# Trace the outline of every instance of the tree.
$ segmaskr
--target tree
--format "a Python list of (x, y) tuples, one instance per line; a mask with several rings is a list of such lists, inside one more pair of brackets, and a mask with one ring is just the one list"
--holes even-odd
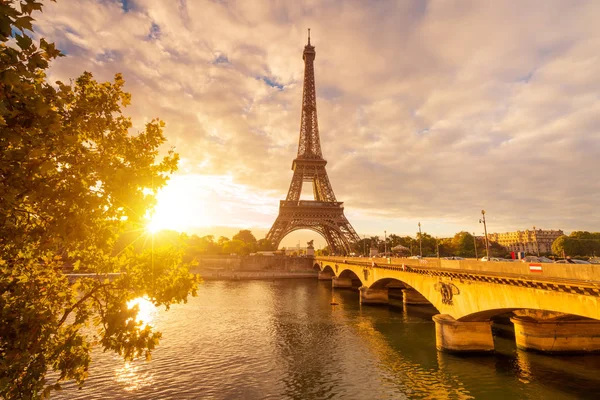
[(228, 241), (223, 244), (222, 252), (225, 254), (234, 254), (238, 255), (247, 254), (249, 253), (248, 248), (244, 242), (240, 240), (236, 239), (235, 239)]
[(474, 237), (470, 233), (465, 231), (460, 232), (456, 233), (452, 240), (452, 244), (454, 249), (454, 255), (464, 257), (475, 257), (475, 246)]
[(442, 238), (444, 239), (440, 239), (439, 248), (439, 253), (440, 257), (444, 257), (451, 256), (456, 254), (456, 249), (453, 242), (453, 238)]
[(217, 244), (221, 249), (221, 253), (223, 248), (223, 247), (230, 239), (224, 236), (220, 236), (218, 239)]
[[(121, 111), (130, 103), (130, 95), (123, 90), (124, 80), (118, 73), (113, 82), (98, 83), (87, 71), (70, 84), (47, 82), (45, 73), (50, 61), (61, 55), (54, 45), (40, 38), (38, 46), (24, 31), (33, 31), (31, 14), (42, 9), (42, 2), (31, 0), (1, 0), (0, 6), (0, 175), (0, 313), (0, 397), (5, 399), (44, 398), (63, 381), (73, 379), (81, 385), (86, 378), (91, 355), (91, 338), (81, 332), (87, 325), (95, 329), (100, 346), (127, 359), (151, 354), (161, 335), (134, 321), (137, 310), (126, 305), (131, 299), (145, 295), (157, 306), (186, 301), (188, 294), (195, 295), (199, 281), (181, 261), (182, 250), (173, 246), (136, 253), (129, 247), (113, 253), (117, 235), (133, 225), (139, 230), (147, 223), (144, 217), (155, 202), (155, 193), (167, 182), (169, 174), (176, 170), (178, 157), (172, 150), (158, 161), (159, 148), (165, 141), (162, 120), (151, 120), (139, 134), (130, 135), (131, 121)], [(62, 270), (84, 268), (98, 274), (98, 279), (82, 278), (71, 285)], [(104, 274), (119, 271), (119, 276), (109, 281)], [(56, 380), (50, 381), (47, 374), (50, 370), (58, 372)]]
[(357, 254), (366, 255), (369, 253), (370, 239), (368, 239), (364, 238), (352, 244), (352, 251)]
[(565, 255), (572, 256), (593, 256), (600, 253), (600, 239), (596, 239), (600, 237), (600, 233), (594, 233), (578, 231), (574, 231), (568, 236), (563, 235), (554, 240), (552, 247), (552, 252), (557, 255), (561, 256)]
[[(422, 254), (424, 257), (428, 255), (436, 254), (436, 239), (430, 235), (426, 233), (421, 233), (417, 232), (417, 238), (413, 241), (416, 248), (416, 252), (419, 252), (421, 245), (422, 250)], [(419, 243), (419, 235), (421, 235), (421, 243)]]
[(565, 246), (564, 244), (567, 237), (566, 235), (562, 235), (553, 241), (551, 248), (553, 254), (560, 256), (563, 256), (565, 252)]
[[(497, 257), (504, 258), (510, 255), (506, 248), (497, 242), (495, 241), (490, 241), (489, 244), (490, 257)], [(482, 251), (485, 251), (485, 247), (483, 248), (484, 250)]]
[(257, 241), (253, 234), (252, 234), (250, 230), (240, 230), (237, 234), (233, 236), (233, 240), (239, 240), (243, 242), (244, 242), (246, 250), (248, 253), (255, 252), (257, 247)]
[(276, 246), (273, 245), (270, 241), (265, 238), (266, 239), (261, 239), (257, 241), (257, 250), (260, 251), (272, 251), (277, 250)]

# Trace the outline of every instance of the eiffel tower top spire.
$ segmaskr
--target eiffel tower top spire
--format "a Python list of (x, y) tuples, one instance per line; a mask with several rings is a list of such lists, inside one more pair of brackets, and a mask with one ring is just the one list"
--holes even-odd
[(323, 159), (321, 150), (317, 117), (315, 81), (314, 74), (314, 60), (316, 55), (314, 46), (310, 45), (310, 28), (308, 31), (308, 43), (305, 47), (303, 53), (303, 59), (305, 64), (301, 124), (297, 159)]

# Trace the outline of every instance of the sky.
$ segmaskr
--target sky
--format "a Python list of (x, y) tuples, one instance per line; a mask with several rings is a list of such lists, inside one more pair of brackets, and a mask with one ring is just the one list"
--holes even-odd
[[(263, 238), (277, 216), (279, 203), (286, 196), (292, 176), (291, 163), (297, 152), (304, 66), (301, 56), (309, 27), (316, 51), (315, 74), (321, 143), (329, 177), (338, 200), (344, 202), (346, 216), (360, 236), (415, 235), (420, 221), (424, 232), (444, 238), (462, 230), (482, 234), (481, 210), (485, 208), (488, 232), (502, 232), (532, 228), (600, 231), (600, 26), (600, 1), (416, 1), (305, 0), (285, 1), (243, 0), (61, 0), (46, 3), (43, 14), (36, 15), (35, 29), (68, 55), (54, 62), (48, 75), (52, 81), (73, 79), (86, 70), (103, 82), (121, 71), (134, 98), (125, 112), (133, 118), (133, 133), (156, 116), (166, 121), (165, 136), (181, 157), (179, 170), (160, 194), (155, 217), (164, 227), (195, 233), (231, 236), (240, 229), (251, 229), (257, 238)], [(318, 249), (326, 243), (316, 233), (301, 231), (288, 235), (281, 244), (291, 246), (313, 238)]]

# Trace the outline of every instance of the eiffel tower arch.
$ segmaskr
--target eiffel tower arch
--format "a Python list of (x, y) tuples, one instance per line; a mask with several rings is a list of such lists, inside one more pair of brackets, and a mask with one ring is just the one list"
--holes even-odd
[[(336, 254), (347, 254), (351, 252), (351, 246), (360, 239), (344, 214), (343, 202), (337, 201), (325, 168), (327, 162), (322, 156), (318, 126), (314, 72), (315, 47), (310, 44), (310, 31), (309, 29), (308, 44), (304, 47), (303, 58), (305, 66), (302, 109), (299, 143), (297, 156), (292, 163), (293, 176), (287, 196), (285, 200), (280, 201), (279, 213), (277, 218), (266, 237), (272, 244), (278, 247), (280, 242), (287, 234), (300, 229), (309, 229), (321, 234), (325, 239), (331, 251)], [(303, 185), (306, 181), (312, 183), (314, 200), (300, 200)]]

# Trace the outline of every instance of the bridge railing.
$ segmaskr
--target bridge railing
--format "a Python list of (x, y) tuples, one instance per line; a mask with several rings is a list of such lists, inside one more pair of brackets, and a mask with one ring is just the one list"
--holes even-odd
[(375, 264), (380, 267), (393, 266), (400, 267), (404, 265), (413, 267), (463, 271), (483, 274), (487, 273), (495, 275), (528, 276), (537, 279), (552, 278), (559, 279), (583, 281), (594, 283), (600, 286), (600, 265), (590, 264), (566, 264), (518, 262), (508, 262), (482, 261), (473, 259), (457, 260), (447, 260), (435, 258), (412, 259), (406, 258), (383, 258), (375, 257), (371, 258), (355, 257), (330, 257), (318, 256), (317, 261), (329, 260), (333, 262), (345, 262), (367, 266)]

